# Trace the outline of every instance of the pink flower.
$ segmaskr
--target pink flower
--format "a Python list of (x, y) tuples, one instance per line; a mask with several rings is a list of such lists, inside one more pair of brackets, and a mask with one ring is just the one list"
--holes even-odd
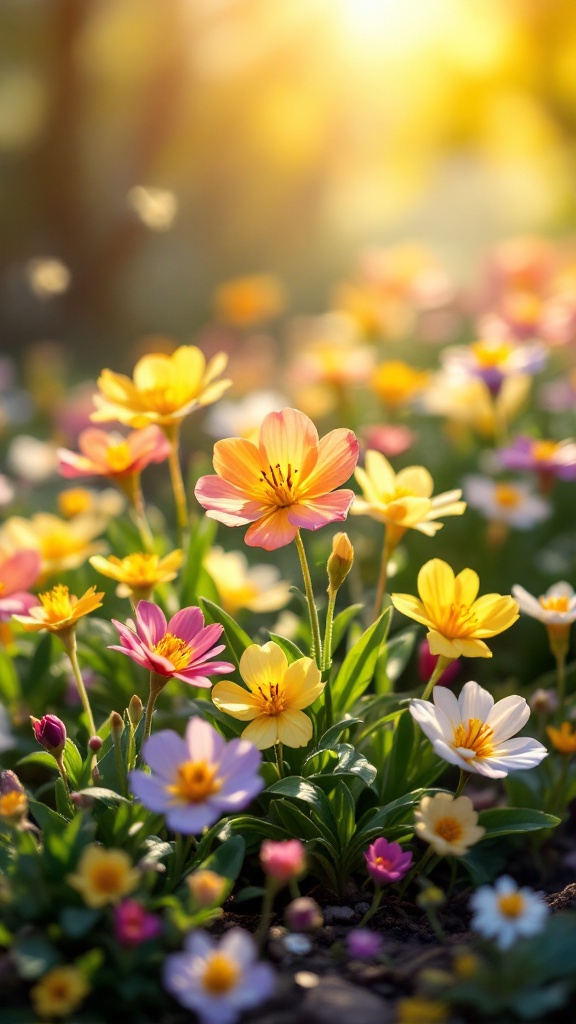
[(158, 916), (150, 913), (136, 900), (127, 899), (114, 907), (114, 933), (116, 941), (123, 946), (135, 946), (158, 936), (162, 929), (162, 923)]
[[(424, 638), (421, 642), (418, 649), (418, 659), (417, 668), (420, 679), (424, 682), (428, 682), (436, 666), (439, 655), (432, 655), (430, 651), (428, 640)], [(437, 681), (437, 685), (448, 686), (455, 680), (460, 671), (460, 664), (458, 658), (450, 663)]]
[(348, 954), (355, 959), (371, 959), (377, 956), (382, 951), (383, 941), (381, 935), (367, 928), (358, 927), (350, 930), (346, 937), (346, 946)]
[(404, 851), (398, 842), (388, 842), (384, 837), (380, 837), (372, 844), (368, 848), (364, 855), (368, 872), (375, 883), (380, 886), (389, 883), (400, 881), (408, 871), (412, 863), (413, 855), (411, 851)]
[(48, 714), (43, 716), (41, 720), (31, 717), (32, 725), (37, 742), (45, 748), (50, 753), (56, 757), (63, 752), (66, 742), (67, 735), (64, 723), (56, 716), (52, 714)]
[(15, 614), (27, 615), (31, 607), (38, 605), (38, 597), (28, 592), (28, 587), (34, 584), (39, 575), (40, 569), (40, 556), (38, 552), (32, 549), (26, 549), (5, 557), (0, 556), (0, 621), (7, 621)]
[(88, 428), (82, 431), (79, 437), (80, 454), (62, 448), (58, 449), (59, 471), (62, 476), (69, 478), (92, 476), (101, 476), (116, 480), (139, 473), (152, 462), (158, 463), (164, 461), (170, 453), (170, 444), (163, 432), (156, 424), (133, 431), (126, 436), (116, 433), (110, 433), (97, 428)]
[(358, 442), (353, 432), (343, 428), (333, 430), (320, 440), (313, 422), (300, 411), (289, 408), (266, 415), (262, 422), (257, 445), (243, 438), (231, 438), (217, 442), (214, 448), (214, 467), (217, 475), (202, 476), (195, 487), (195, 496), (210, 517), (228, 526), (251, 525), (245, 536), (246, 544), (273, 550), (291, 542), (300, 528), (316, 530), (330, 523), (345, 520), (354, 496), (353, 490), (334, 490), (349, 478), (355, 467), (359, 452)]
[(304, 843), (296, 839), (283, 841), (264, 840), (260, 849), (260, 863), (265, 874), (282, 883), (286, 883), (301, 876), (304, 872), (306, 867)]
[(152, 602), (140, 601), (136, 610), (136, 623), (129, 619), (125, 625), (112, 620), (120, 635), (120, 646), (110, 645), (110, 649), (119, 651), (129, 656), (138, 664), (159, 676), (178, 679), (191, 685), (208, 688), (212, 685), (207, 675), (222, 674), (234, 671), (234, 666), (227, 661), (209, 661), (225, 649), (225, 644), (213, 646), (221, 636), (223, 628), (220, 624), (205, 626), (201, 610), (196, 607), (188, 607), (177, 612), (168, 623), (162, 610)]

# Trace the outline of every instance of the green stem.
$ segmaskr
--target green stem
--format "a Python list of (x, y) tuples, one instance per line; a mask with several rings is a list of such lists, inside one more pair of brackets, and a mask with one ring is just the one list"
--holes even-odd
[(87, 692), (81, 674), (77, 656), (77, 649), (75, 632), (72, 628), (68, 633), (61, 632), (59, 636), (68, 655), (84, 711), (88, 720), (89, 736), (94, 736), (97, 732)]
[(386, 590), (387, 582), (388, 566), (393, 550), (393, 546), (389, 540), (387, 528), (385, 526), (385, 533), (383, 551), (381, 560), (378, 580), (376, 594), (373, 611), (372, 621), (376, 621), (380, 614), (383, 600)]
[(458, 785), (454, 795), (454, 799), (458, 798), (462, 793), (466, 783), (470, 777), (471, 773), (464, 770), (460, 768), (460, 772)]
[(121, 737), (117, 738), (113, 737), (113, 741), (116, 767), (119, 780), (121, 796), (126, 797), (128, 796), (128, 790), (127, 769), (122, 757), (121, 742)]
[(143, 547), (146, 552), (154, 554), (154, 539), (145, 513), (145, 509), (141, 489), (138, 487), (135, 493), (132, 506), (133, 515), (138, 529)]
[(259, 950), (263, 948), (267, 934), (271, 918), (274, 899), (277, 891), (277, 886), (274, 879), (270, 876), (267, 876), (261, 911), (260, 920), (259, 924), (254, 936)]
[(322, 665), (322, 646), (321, 642), (318, 615), (314, 600), (311, 577), (304, 547), (299, 529), (297, 530), (295, 540), (301, 566), (304, 582), (309, 611), (310, 623), (312, 636), (311, 651), (311, 656), (316, 662), (319, 669)]
[(179, 446), (180, 434), (180, 424), (174, 423), (164, 427), (165, 434), (170, 442), (171, 448), (168, 460), (171, 479), (176, 507), (179, 544), (181, 544), (184, 536), (187, 531), (189, 523), (187, 500), (180, 462)]
[(561, 754), (561, 767), (556, 784), (553, 789), (549, 803), (549, 813), (563, 817), (563, 813), (566, 809), (565, 802), (565, 796), (566, 784), (570, 765), (571, 755)]
[(326, 620), (322, 669), (323, 672), (327, 672), (331, 668), (332, 658), (333, 622), (337, 592), (329, 587), (328, 594), (328, 603), (326, 615)]
[(566, 654), (562, 653), (556, 656), (557, 678), (557, 684), (558, 706), (561, 717), (564, 706), (565, 696), (565, 676)]
[(399, 891), (399, 895), (401, 898), (408, 886), (415, 877), (422, 872), (424, 868), (428, 863), (434, 854), (433, 848), (430, 845), (420, 860), (405, 877)]
[(454, 659), (441, 654), (438, 658), (436, 665), (428, 682), (422, 695), (422, 699), (427, 700), (431, 695), (433, 688), (444, 672)]
[(364, 927), (367, 922), (372, 918), (379, 908), (383, 894), (383, 890), (382, 886), (378, 886), (375, 891), (372, 903), (370, 907), (361, 920), (358, 927)]
[(283, 755), (283, 744), (278, 740), (275, 744), (275, 754), (279, 777), (281, 780), (284, 776)]
[(152, 724), (152, 717), (156, 701), (166, 682), (165, 678), (156, 674), (158, 673), (150, 672), (149, 696), (146, 708), (145, 725), (144, 729), (143, 742), (150, 736)]
[(192, 847), (196, 841), (192, 835), (184, 835), (179, 832), (175, 832), (175, 846), (173, 858), (170, 865), (169, 876), (167, 882), (167, 891), (172, 891), (176, 886), (180, 880), (186, 861)]

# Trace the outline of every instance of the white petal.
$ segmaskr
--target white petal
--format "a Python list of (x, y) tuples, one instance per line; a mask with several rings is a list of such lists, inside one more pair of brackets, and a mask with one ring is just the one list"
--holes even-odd
[(487, 719), (487, 723), (494, 731), (494, 743), (498, 744), (508, 739), (520, 730), (526, 723), (530, 716), (530, 709), (525, 699), (518, 695), (512, 695), (498, 701), (493, 707)]
[(479, 719), (482, 723), (486, 721), (494, 705), (494, 699), (489, 692), (481, 687), (474, 681), (469, 681), (464, 686), (458, 699), (462, 720), (466, 725), (469, 719)]

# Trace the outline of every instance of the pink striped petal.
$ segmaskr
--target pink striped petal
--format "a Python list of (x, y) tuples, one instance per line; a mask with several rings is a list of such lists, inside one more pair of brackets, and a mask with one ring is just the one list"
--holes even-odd
[(279, 412), (271, 412), (264, 419), (261, 425), (259, 437), (260, 455), (264, 468), (280, 466), (285, 474), (288, 464), (300, 473), (298, 479), (301, 480), (309, 476), (317, 462), (319, 438), (315, 425), (305, 414), (295, 409), (287, 408)]
[(316, 498), (312, 501), (306, 500), (305, 504), (299, 503), (289, 507), (287, 510), (289, 522), (296, 527), (316, 530), (332, 522), (345, 520), (354, 496), (354, 492), (347, 490), (340, 490)]
[(165, 635), (167, 631), (167, 622), (164, 614), (160, 608), (152, 602), (141, 600), (138, 604), (136, 610), (136, 622), (138, 634), (148, 647), (154, 647)]
[(237, 487), (215, 475), (209, 475), (199, 478), (195, 488), (195, 496), (201, 506), (206, 509), (209, 517), (217, 520), (228, 526), (234, 526), (245, 525), (259, 518), (268, 511), (270, 506), (261, 501), (253, 500)]
[(355, 469), (359, 455), (359, 444), (353, 432), (344, 428), (339, 428), (331, 431), (320, 440), (318, 460), (314, 471), (305, 481), (301, 480), (305, 491), (306, 497), (326, 494), (338, 487), (349, 479)]
[(291, 542), (296, 536), (297, 527), (291, 523), (288, 514), (291, 508), (277, 508), (260, 519), (249, 528), (245, 536), (245, 543), (249, 546), (261, 547), (267, 550), (274, 550)]
[[(199, 607), (192, 606), (179, 610), (170, 620), (167, 625), (166, 631), (188, 643), (193, 645), (195, 639), (204, 627), (204, 617)], [(222, 627), (220, 625), (218, 637), (222, 631)]]

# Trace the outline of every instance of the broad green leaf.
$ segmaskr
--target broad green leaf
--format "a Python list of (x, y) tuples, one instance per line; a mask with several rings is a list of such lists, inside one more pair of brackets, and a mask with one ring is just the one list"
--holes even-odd
[(342, 641), (351, 623), (353, 622), (357, 615), (363, 608), (363, 604), (354, 604), (342, 610), (342, 611), (334, 617), (332, 635), (332, 653), (336, 652), (339, 645)]
[(332, 700), (334, 710), (341, 713), (349, 710), (370, 684), (373, 677), (381, 645), (385, 638), (390, 618), (391, 612), (388, 607), (382, 614), (359, 638), (347, 655), (331, 686)]
[(227, 650), (232, 656), (238, 667), (243, 653), (253, 642), (241, 627), (219, 606), (206, 598), (200, 597), (199, 602), (209, 623), (219, 623), (223, 626), (228, 646)]
[(196, 605), (201, 592), (200, 585), (202, 576), (206, 573), (203, 569), (203, 563), (205, 556), (215, 539), (217, 530), (217, 523), (205, 516), (196, 521), (190, 535), (184, 561), (181, 572), (180, 601), (180, 607), (186, 607), (190, 605)]
[(345, 852), (354, 834), (355, 828), (355, 803), (352, 794), (344, 781), (339, 780), (336, 786), (328, 796), (337, 824), (341, 851)]
[(18, 675), (12, 658), (4, 651), (0, 649), (0, 702), (10, 708), (16, 708), (18, 704), (20, 696), (20, 685)]
[(357, 724), (362, 724), (364, 720), (347, 715), (344, 719), (336, 723), (323, 734), (319, 740), (317, 745), (319, 750), (325, 749), (329, 749), (337, 742), (344, 731), (349, 728)]
[(418, 627), (409, 627), (387, 640), (387, 650), (386, 673), (390, 682), (395, 682), (400, 676), (404, 670), (413, 651), (418, 633)]
[(276, 633), (270, 632), (269, 635), (271, 640), (277, 644), (285, 653), (289, 663), (308, 656), (304, 654), (297, 645), (287, 638), (283, 637)]
[(236, 880), (243, 866), (246, 844), (241, 834), (234, 834), (224, 842), (199, 866), (203, 869), (208, 869), (213, 871), (217, 874), (228, 879), (232, 882)]
[(553, 815), (527, 808), (492, 808), (479, 813), (478, 824), (486, 829), (483, 840), (496, 838), (500, 836), (537, 831), (543, 829), (553, 828), (560, 824), (561, 819)]
[(68, 824), (68, 819), (44, 804), (32, 798), (29, 803), (32, 815), (39, 827), (43, 832), (54, 831), (59, 832), (63, 832), (66, 828)]

